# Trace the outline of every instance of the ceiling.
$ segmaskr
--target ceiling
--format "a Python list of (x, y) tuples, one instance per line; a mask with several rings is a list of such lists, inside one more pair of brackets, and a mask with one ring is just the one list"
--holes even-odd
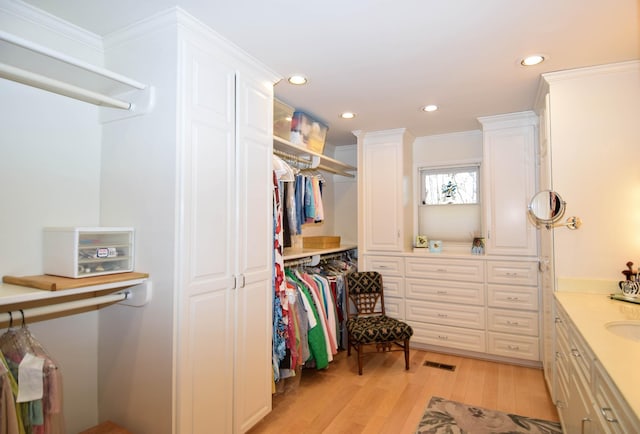
[[(304, 73), (310, 80), (307, 86), (293, 86), (283, 80), (274, 87), (277, 98), (320, 119), (329, 125), (327, 142), (336, 145), (354, 144), (356, 139), (350, 131), (407, 128), (416, 136), (421, 136), (479, 129), (477, 117), (532, 109), (541, 73), (616, 62), (640, 59), (640, 0), (329, 0), (317, 1), (261, 0), (26, 0), (31, 4), (102, 36), (177, 4), (284, 77), (294, 73)], [(543, 54), (547, 59), (542, 65), (525, 68), (519, 64), (520, 57), (534, 53)], [(420, 112), (420, 107), (431, 102), (441, 108), (433, 113)], [(357, 117), (351, 120), (338, 119), (341, 111), (356, 111)]]

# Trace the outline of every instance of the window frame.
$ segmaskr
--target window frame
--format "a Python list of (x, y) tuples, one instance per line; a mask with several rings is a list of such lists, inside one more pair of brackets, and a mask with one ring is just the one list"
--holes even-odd
[[(419, 201), (418, 203), (419, 207), (430, 206), (447, 206), (470, 205), (481, 205), (481, 166), (479, 162), (472, 162), (468, 163), (454, 164), (432, 166), (427, 166), (418, 168), (418, 174), (420, 181)], [(475, 202), (451, 203), (426, 203), (427, 187), (426, 179), (429, 174), (461, 173), (464, 172), (475, 172), (475, 176), (476, 180), (475, 185)], [(440, 192), (438, 196), (440, 199)]]

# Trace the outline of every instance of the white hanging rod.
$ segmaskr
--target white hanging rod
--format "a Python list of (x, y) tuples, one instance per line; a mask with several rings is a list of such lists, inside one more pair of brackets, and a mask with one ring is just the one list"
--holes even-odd
[(131, 103), (124, 101), (66, 83), (38, 74), (5, 64), (0, 62), (0, 77), (59, 94), (96, 105), (128, 110), (132, 107)]
[(31, 318), (83, 308), (122, 301), (128, 299), (131, 293), (130, 291), (119, 292), (119, 293), (60, 303), (44, 306), (24, 309), (20, 313), (20, 310), (10, 312), (4, 312), (0, 313), (0, 322), (9, 322), (13, 319), (13, 325), (18, 325), (22, 322), (23, 314), (25, 320)]
[(146, 85), (130, 78), (98, 66), (94, 65), (59, 52), (11, 34), (4, 31), (0, 31), (0, 39), (17, 46), (48, 57), (96, 74), (118, 82), (140, 90), (145, 89)]
[(331, 168), (319, 163), (320, 161), (319, 157), (314, 157), (310, 160), (302, 157), (297, 156), (275, 149), (274, 148), (273, 153), (279, 156), (285, 160), (294, 163), (302, 163), (307, 167), (302, 167), (299, 169), (304, 170), (315, 169), (325, 171), (329, 173), (336, 174), (341, 176), (354, 178), (355, 175), (347, 173), (346, 172)]

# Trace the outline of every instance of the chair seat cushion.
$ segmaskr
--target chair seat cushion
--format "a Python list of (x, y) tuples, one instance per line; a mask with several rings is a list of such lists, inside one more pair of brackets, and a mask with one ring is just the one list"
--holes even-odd
[(363, 344), (385, 342), (398, 341), (408, 339), (412, 336), (413, 332), (412, 328), (407, 324), (396, 319), (385, 316), (374, 316), (372, 317), (361, 317), (349, 319), (347, 323), (347, 330), (351, 337), (352, 341)]

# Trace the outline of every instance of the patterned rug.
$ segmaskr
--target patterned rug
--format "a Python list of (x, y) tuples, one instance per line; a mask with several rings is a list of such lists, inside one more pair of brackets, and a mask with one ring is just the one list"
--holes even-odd
[(475, 407), (437, 397), (432, 397), (415, 433), (418, 434), (513, 434), (517, 433), (556, 434), (562, 434), (561, 423), (537, 419)]

